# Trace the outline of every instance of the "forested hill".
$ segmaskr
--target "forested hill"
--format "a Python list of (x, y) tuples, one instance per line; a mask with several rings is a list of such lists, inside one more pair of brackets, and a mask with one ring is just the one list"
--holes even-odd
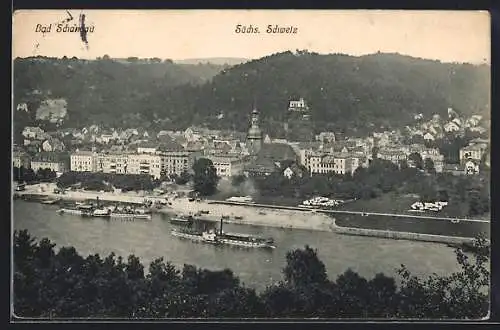
[[(34, 120), (35, 113), (41, 102), (48, 99), (65, 99), (67, 103), (68, 117), (65, 124), (71, 126), (83, 125), (93, 121), (112, 123), (122, 121), (126, 124), (128, 116), (132, 118), (134, 113), (138, 113), (150, 110), (148, 100), (153, 91), (165, 91), (177, 85), (194, 85), (206, 83), (227, 66), (211, 64), (211, 63), (193, 65), (185, 64), (177, 64), (170, 60), (163, 61), (157, 58), (147, 59), (138, 59), (133, 57), (125, 59), (112, 59), (107, 56), (94, 60), (83, 60), (75, 58), (65, 58), (61, 59), (44, 57), (16, 58), (14, 62), (14, 90), (15, 104), (26, 102), (30, 111), (30, 117)], [(164, 104), (155, 104), (152, 109), (163, 108)], [(17, 118), (25, 121), (29, 118)]]
[[(392, 54), (380, 54), (358, 57), (342, 55), (320, 55), (308, 53), (295, 53), (287, 52), (269, 56), (237, 66), (219, 74), (209, 83), (196, 90), (186, 89), (173, 95), (173, 99), (182, 98), (192, 100), (186, 109), (197, 109), (197, 117), (213, 116), (222, 110), (226, 115), (226, 124), (247, 125), (250, 108), (255, 101), (266, 123), (270, 123), (274, 119), (278, 120), (285, 114), (288, 101), (292, 98), (302, 97), (308, 102), (312, 112), (312, 117), (318, 128), (340, 130), (359, 127), (363, 128), (372, 123), (376, 126), (399, 126), (413, 120), (414, 114), (421, 113), (428, 117), (437, 112), (443, 116), (447, 114), (447, 108), (451, 107), (463, 114), (481, 113), (486, 116), (489, 112), (489, 67), (466, 64), (450, 64)], [(183, 97), (179, 97), (179, 93), (185, 93)]]
[(220, 69), (216, 66), (198, 65), (199, 71), (189, 73), (183, 66), (170, 63), (156, 63), (131, 65), (105, 60), (89, 62), (54, 61), (38, 62), (18, 60), (15, 67), (15, 83), (16, 99), (21, 100), (32, 90), (52, 91), (52, 98), (61, 97), (67, 99), (70, 122), (98, 121), (107, 122), (128, 116), (134, 118), (133, 124), (152, 123), (164, 127), (185, 127), (191, 124), (207, 124), (215, 128), (247, 129), (249, 112), (255, 103), (269, 129), (286, 114), (288, 100), (302, 96), (309, 104), (317, 128), (339, 130), (380, 127), (396, 127), (412, 121), (414, 114), (421, 113), (428, 117), (435, 113), (445, 115), (449, 106), (465, 115), (476, 113), (489, 115), (490, 66), (476, 66), (469, 64), (450, 64), (392, 54), (377, 54), (359, 57), (336, 54), (322, 55), (301, 51), (275, 54), (225, 69), (210, 80), (200, 72), (212, 72)]

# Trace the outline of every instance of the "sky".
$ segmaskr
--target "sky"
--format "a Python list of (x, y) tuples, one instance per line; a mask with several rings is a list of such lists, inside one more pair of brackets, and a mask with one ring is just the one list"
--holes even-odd
[[(56, 31), (57, 23), (69, 17), (65, 10), (19, 10), (13, 14), (13, 57), (24, 57), (35, 56), (92, 58), (101, 57), (106, 54), (114, 58), (124, 58), (132, 56), (143, 58), (157, 57), (178, 60), (182, 59), (224, 57), (249, 58), (253, 59), (288, 50), (304, 49), (322, 54), (340, 53), (358, 56), (377, 52), (394, 53), (449, 62), (490, 63), (490, 17), (487, 11), (414, 11), (362, 10), (175, 10), (68, 10), (74, 19), (68, 23), (70, 27), (78, 24), (80, 13), (86, 14), (86, 26), (93, 27), (93, 32), (88, 32), (88, 48), (82, 41), (78, 32), (66, 33)], [(297, 27), (297, 34), (266, 34), (267, 25), (283, 27)], [(237, 24), (259, 28), (259, 34), (235, 33)], [(53, 24), (49, 33), (36, 32), (37, 26), (46, 26)]]

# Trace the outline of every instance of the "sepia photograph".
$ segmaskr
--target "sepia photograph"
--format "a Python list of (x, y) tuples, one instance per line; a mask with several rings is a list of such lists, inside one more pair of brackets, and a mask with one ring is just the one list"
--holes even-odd
[(11, 322), (46, 320), (242, 320), (488, 320), (490, 316), (490, 254), (491, 20), (488, 11), (414, 10), (17, 10), (12, 15), (11, 266)]

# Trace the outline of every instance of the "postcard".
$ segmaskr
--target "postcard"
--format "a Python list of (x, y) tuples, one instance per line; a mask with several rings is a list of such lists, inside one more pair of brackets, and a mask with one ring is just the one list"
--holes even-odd
[(13, 13), (12, 196), (12, 251), (11, 321), (135, 319), (195, 320), (298, 319), (343, 320), (486, 320), (490, 314), (490, 111), (490, 17), (487, 11), (321, 10), (66, 10), (20, 10)]

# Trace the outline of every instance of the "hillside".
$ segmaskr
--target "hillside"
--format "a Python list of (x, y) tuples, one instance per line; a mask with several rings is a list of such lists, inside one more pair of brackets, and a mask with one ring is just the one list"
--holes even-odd
[(190, 65), (152, 59), (148, 60), (102, 58), (97, 60), (61, 59), (41, 57), (32, 58), (16, 58), (14, 62), (14, 104), (28, 103), (29, 113), (16, 114), (15, 123), (20, 124), (34, 122), (36, 113), (45, 100), (63, 100), (67, 101), (68, 116), (63, 124), (71, 126), (81, 126), (94, 121), (106, 123), (115, 122), (125, 124), (129, 115), (143, 111), (143, 106), (149, 97), (152, 90), (167, 90), (178, 85), (194, 85), (206, 83), (225, 67), (223, 66), (208, 64)]
[[(289, 99), (303, 97), (308, 101), (317, 130), (328, 129), (355, 133), (379, 127), (399, 127), (412, 121), (415, 114), (421, 113), (426, 117), (436, 113), (446, 116), (447, 108), (451, 107), (464, 115), (478, 113), (489, 116), (490, 67), (465, 64), (450, 64), (392, 54), (377, 54), (359, 57), (343, 55), (321, 55), (305, 52), (294, 53), (284, 52), (230, 67), (216, 73), (222, 67), (205, 64), (191, 65), (170, 63), (126, 64), (105, 60), (91, 62), (52, 60), (43, 62), (24, 59), (15, 61), (15, 102), (28, 99), (35, 89), (53, 98), (66, 98), (70, 126), (98, 122), (117, 125), (157, 125), (165, 129), (186, 127), (192, 124), (206, 124), (215, 128), (247, 129), (249, 112), (255, 102), (261, 112), (266, 130), (273, 134), (279, 134), (280, 122), (285, 114)], [(217, 74), (209, 79), (201, 72)]]
[(249, 61), (249, 59), (243, 58), (221, 57), (218, 57), (216, 58), (200, 58), (184, 59), (174, 60), (175, 63), (180, 64), (205, 64), (209, 63), (219, 65), (229, 65), (231, 66), (241, 64), (245, 62)]
[[(397, 55), (381, 54), (359, 57), (340, 55), (320, 55), (305, 53), (299, 55), (288, 52), (270, 56), (233, 67), (217, 75), (211, 82), (193, 90), (192, 88), (179, 90), (170, 97), (174, 99), (190, 99), (185, 109), (198, 109), (194, 119), (209, 117), (208, 122), (217, 125), (242, 128), (246, 127), (250, 109), (255, 101), (270, 132), (276, 129), (276, 124), (285, 115), (288, 101), (292, 98), (304, 97), (312, 110), (312, 117), (318, 129), (348, 130), (363, 129), (369, 127), (397, 127), (413, 121), (414, 114), (422, 113), (426, 118), (435, 113), (446, 116), (448, 106), (465, 115), (476, 113), (489, 114), (489, 67), (464, 64), (449, 64)], [(225, 114), (223, 121), (216, 121), (215, 115), (221, 112)]]

